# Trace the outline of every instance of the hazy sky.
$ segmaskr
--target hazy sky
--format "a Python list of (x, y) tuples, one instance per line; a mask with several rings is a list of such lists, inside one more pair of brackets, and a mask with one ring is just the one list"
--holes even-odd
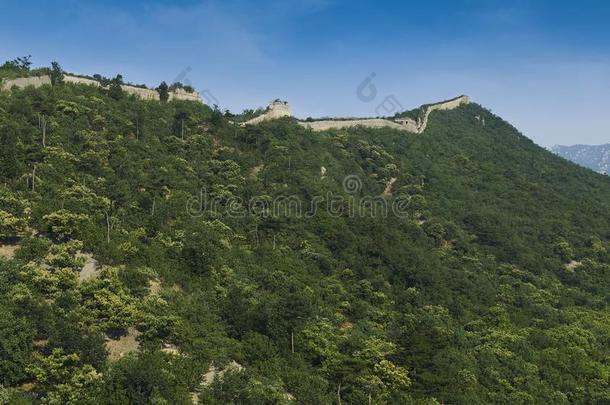
[[(311, 0), (235, 1), (155, 0), (151, 1), (1, 0), (0, 60), (32, 53), (34, 65), (47, 65), (55, 59), (68, 71), (113, 76), (120, 72), (128, 81), (152, 85), (182, 77), (224, 108), (236, 111), (265, 105), (274, 97), (289, 100), (295, 116), (375, 116), (378, 105), (391, 95), (406, 109), (464, 94), (503, 117), (541, 145), (610, 142), (610, 1), (601, 1), (395, 1), (355, 1)], [(370, 75), (377, 92), (373, 99), (356, 96), (358, 86)]]

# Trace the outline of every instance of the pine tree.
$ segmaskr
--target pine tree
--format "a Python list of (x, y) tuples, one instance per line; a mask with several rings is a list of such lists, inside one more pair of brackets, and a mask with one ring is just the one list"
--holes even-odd
[(167, 84), (164, 80), (159, 86), (157, 89), (158, 93), (159, 93), (160, 101), (164, 103), (168, 101), (169, 97), (169, 89)]

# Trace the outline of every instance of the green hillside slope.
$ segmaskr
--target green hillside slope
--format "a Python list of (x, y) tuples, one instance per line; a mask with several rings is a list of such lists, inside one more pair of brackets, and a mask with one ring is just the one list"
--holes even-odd
[[(313, 133), (287, 117), (243, 129), (219, 111), (188, 101), (160, 103), (87, 86), (59, 85), (0, 93), (0, 369), (1, 397), (16, 403), (190, 403), (195, 396), (203, 403), (448, 403), (606, 403), (610, 401), (610, 179), (574, 165), (537, 146), (504, 121), (476, 104), (432, 113), (426, 131), (418, 136), (395, 130), (359, 128)], [(81, 272), (90, 255), (99, 263), (92, 273)]]

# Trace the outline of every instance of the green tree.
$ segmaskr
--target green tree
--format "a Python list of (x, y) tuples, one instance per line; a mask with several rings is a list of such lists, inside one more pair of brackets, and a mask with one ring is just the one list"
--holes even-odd
[(122, 87), (123, 83), (123, 78), (120, 74), (111, 80), (108, 86), (108, 95), (112, 98), (116, 100), (122, 99), (123, 93)]
[(31, 60), (31, 55), (26, 55), (28, 56), (19, 57), (14, 60), (5, 62), (4, 65), (0, 68), (4, 69), (8, 69), (25, 72), (29, 71), (32, 63)]
[(169, 88), (166, 82), (164, 80), (156, 89), (159, 94), (160, 100), (163, 103), (167, 102), (169, 98)]
[(88, 218), (86, 214), (81, 214), (73, 213), (64, 209), (59, 210), (43, 216), (43, 220), (48, 224), (48, 229), (52, 235), (60, 239), (65, 239), (69, 237), (76, 237), (83, 224)]
[(178, 379), (172, 371), (169, 359), (163, 353), (158, 352), (142, 353), (138, 355), (129, 355), (122, 358), (111, 366), (107, 374), (107, 383), (104, 389), (101, 404), (116, 405), (128, 403), (135, 404), (161, 403), (165, 401), (169, 404), (185, 404), (190, 403), (190, 395), (187, 389), (185, 381)]
[(555, 244), (555, 251), (557, 255), (559, 255), (564, 262), (569, 262), (574, 257), (574, 252), (569, 242), (565, 238), (560, 238)]
[(54, 405), (92, 405), (98, 403), (102, 385), (102, 375), (95, 370), (91, 365), (81, 365), (79, 356), (75, 354), (66, 354), (60, 349), (54, 349), (50, 355), (44, 356), (38, 353), (34, 353), (34, 361), (29, 367), (29, 372), (34, 376), (37, 389), (46, 392), (47, 396), (43, 400), (43, 404)]
[(18, 145), (19, 141), (18, 136), (18, 128), (16, 124), (12, 122), (5, 122), (0, 116), (0, 178), (6, 181), (14, 179), (19, 174), (22, 164), (19, 158), (19, 152)]
[(7, 308), (0, 307), (0, 383), (4, 385), (11, 385), (20, 381), (26, 377), (26, 365), (29, 363), (32, 350), (32, 339), (34, 335), (34, 330), (26, 319), (16, 316)]
[(61, 67), (58, 62), (53, 61), (51, 64), (51, 72), (50, 76), (52, 85), (56, 86), (54, 85), (62, 84), (64, 79), (64, 73)]
[(24, 219), (16, 217), (10, 213), (0, 210), (0, 240), (10, 237), (14, 237), (16, 236), (25, 229), (26, 222)]

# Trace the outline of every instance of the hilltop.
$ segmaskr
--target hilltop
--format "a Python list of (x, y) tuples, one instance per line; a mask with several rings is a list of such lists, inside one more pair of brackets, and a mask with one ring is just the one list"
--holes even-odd
[(609, 403), (610, 179), (577, 166), (536, 145), (508, 123), (475, 102), (460, 103), (451, 109), (423, 109), (395, 116), (427, 124), (419, 133), (389, 127), (371, 128), (361, 125), (315, 131), (287, 114), (241, 127), (231, 114), (188, 99), (153, 102), (98, 86), (53, 83), (0, 92), (0, 396), (9, 403), (92, 404), (159, 403), (383, 403), (388, 404)]

